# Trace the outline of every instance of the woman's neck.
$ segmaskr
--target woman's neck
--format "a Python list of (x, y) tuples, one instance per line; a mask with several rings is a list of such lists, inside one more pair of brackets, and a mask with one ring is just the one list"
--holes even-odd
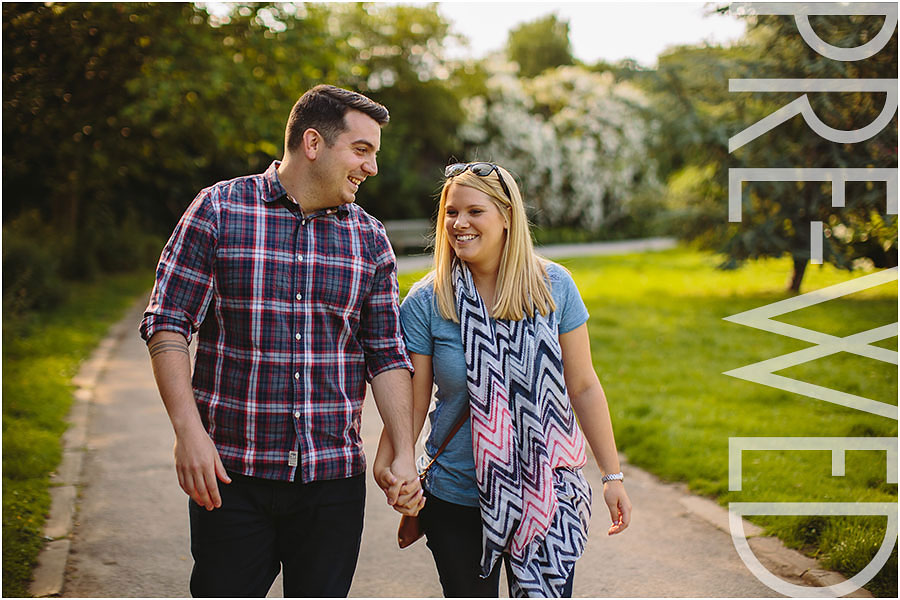
[(473, 278), (473, 281), (480, 296), (490, 311), (494, 304), (494, 299), (499, 268), (480, 269), (478, 266), (468, 265)]

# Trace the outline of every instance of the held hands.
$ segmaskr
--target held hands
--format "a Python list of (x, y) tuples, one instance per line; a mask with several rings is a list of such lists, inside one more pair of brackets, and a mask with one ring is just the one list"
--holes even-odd
[(174, 450), (176, 471), (181, 488), (198, 504), (210, 511), (222, 505), (217, 479), (227, 484), (232, 482), (225, 470), (215, 446), (206, 431), (201, 427), (194, 427), (184, 432), (176, 434), (176, 441)]
[(608, 535), (614, 535), (622, 532), (629, 526), (631, 518), (632, 506), (624, 487), (624, 484), (620, 481), (610, 481), (604, 484), (603, 495), (609, 510), (612, 524), (608, 531)]
[(412, 460), (400, 461), (396, 460), (389, 466), (382, 464), (378, 464), (376, 459), (374, 474), (376, 482), (386, 495), (387, 501), (397, 512), (406, 515), (415, 516), (425, 504), (425, 500), (418, 475)]

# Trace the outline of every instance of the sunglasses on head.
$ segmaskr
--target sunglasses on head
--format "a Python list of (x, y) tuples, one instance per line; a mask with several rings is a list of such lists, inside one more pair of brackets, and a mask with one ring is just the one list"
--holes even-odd
[(512, 197), (502, 176), (498, 166), (492, 163), (484, 162), (476, 162), (474, 163), (456, 163), (449, 165), (445, 168), (444, 174), (445, 178), (450, 178), (461, 174), (467, 170), (469, 170), (476, 175), (482, 177), (488, 177), (492, 172), (496, 172), (499, 181), (502, 188), (511, 204)]

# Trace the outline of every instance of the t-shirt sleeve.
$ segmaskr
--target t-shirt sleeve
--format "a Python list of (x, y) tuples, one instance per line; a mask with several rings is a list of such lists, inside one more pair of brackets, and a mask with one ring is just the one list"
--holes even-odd
[(405, 341), (408, 352), (431, 356), (433, 352), (433, 338), (431, 331), (432, 299), (433, 295), (428, 287), (418, 283), (410, 291), (402, 303), (400, 309), (401, 323)]
[(549, 264), (548, 271), (552, 285), (552, 294), (556, 303), (560, 335), (572, 331), (588, 321), (589, 314), (575, 283), (568, 271), (556, 264)]

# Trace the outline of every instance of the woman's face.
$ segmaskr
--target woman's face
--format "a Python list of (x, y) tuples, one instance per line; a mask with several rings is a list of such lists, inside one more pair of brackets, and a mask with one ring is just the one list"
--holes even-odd
[(471, 266), (483, 269), (498, 269), (506, 238), (507, 230), (506, 220), (500, 210), (487, 194), (473, 188), (461, 185), (451, 184), (446, 197), (444, 226), (450, 244), (457, 256)]

